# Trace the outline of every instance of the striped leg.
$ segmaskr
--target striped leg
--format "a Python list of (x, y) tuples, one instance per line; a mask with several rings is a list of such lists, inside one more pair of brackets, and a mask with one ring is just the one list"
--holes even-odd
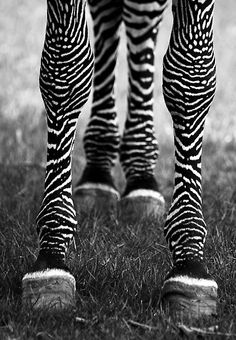
[(121, 203), (122, 215), (126, 209), (128, 216), (133, 214), (137, 217), (137, 211), (141, 211), (143, 215), (153, 212), (158, 215), (164, 211), (164, 199), (158, 191), (158, 186), (154, 175), (154, 171), (158, 155), (158, 145), (155, 136), (153, 121), (153, 97), (155, 62), (155, 49), (158, 30), (167, 2), (166, 0), (151, 0), (138, 2), (133, 0), (124, 0), (124, 19), (126, 27), (126, 31), (128, 48), (129, 85), (128, 106), (128, 114), (121, 146), (121, 150), (120, 159), (126, 176), (127, 182), (126, 188)]
[(209, 315), (216, 312), (217, 284), (208, 273), (203, 263), (203, 257), (204, 245), (207, 232), (202, 212), (201, 161), (203, 131), (205, 119), (213, 99), (215, 91), (216, 80), (215, 75), (215, 63), (213, 45), (213, 32), (212, 25), (214, 0), (178, 0), (173, 2), (173, 12), (174, 22), (169, 47), (164, 59), (164, 76), (163, 85), (165, 101), (173, 119), (175, 147), (175, 184), (173, 198), (164, 230), (166, 238), (173, 255), (173, 267), (165, 280), (162, 292), (163, 304), (169, 305), (172, 310), (194, 316)]
[(48, 306), (59, 309), (67, 307), (74, 303), (75, 280), (65, 265), (65, 255), (69, 245), (73, 238), (77, 223), (72, 199), (71, 178), (71, 158), (75, 135), (77, 120), (82, 107), (86, 101), (90, 92), (93, 68), (93, 58), (89, 43), (85, 14), (85, 2), (81, 0), (47, 0), (47, 23), (45, 43), (42, 55), (40, 77), (40, 87), (47, 114), (48, 133), (47, 158), (44, 199), (37, 220), (37, 229), (39, 236), (40, 249), (38, 258), (33, 268), (23, 279), (23, 302), (33, 302), (35, 308), (41, 308)]
[(111, 170), (114, 165), (118, 152), (120, 140), (117, 121), (117, 111), (115, 103), (115, 95), (114, 91), (115, 77), (115, 69), (117, 58), (117, 53), (119, 42), (119, 30), (122, 19), (122, 0), (105, 0), (97, 1), (89, 0), (90, 9), (94, 25), (95, 48), (95, 69), (93, 89), (93, 99), (91, 116), (85, 133), (84, 142), (87, 164), (83, 174), (74, 192), (75, 201), (79, 208), (88, 211), (94, 207), (98, 210), (104, 210), (104, 204), (106, 207), (106, 211), (115, 209), (119, 195), (111, 175)]

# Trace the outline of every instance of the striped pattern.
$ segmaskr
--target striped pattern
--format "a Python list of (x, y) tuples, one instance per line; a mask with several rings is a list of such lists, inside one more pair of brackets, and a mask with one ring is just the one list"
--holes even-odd
[[(163, 0), (156, 1), (112, 0), (104, 0), (97, 2), (90, 0), (89, 3), (94, 24), (95, 46), (95, 70), (93, 103), (91, 117), (85, 134), (84, 143), (88, 166), (93, 166), (110, 169), (113, 165), (120, 150), (120, 159), (127, 178), (134, 176), (153, 174), (158, 154), (158, 146), (154, 135), (153, 118), (153, 100), (154, 52), (157, 33), (167, 1)], [(119, 41), (119, 29), (122, 22), (125, 24), (128, 50), (129, 83), (128, 106), (128, 113), (120, 149), (119, 150), (120, 139), (117, 120), (117, 111), (115, 103), (115, 71)]]
[(167, 1), (166, 0), (152, 1), (142, 1), (126, 0), (124, 3), (124, 19), (127, 35), (128, 57), (129, 74), (128, 113), (121, 146), (120, 160), (127, 178), (148, 174), (153, 175), (158, 155), (158, 145), (155, 136), (153, 121), (153, 101), (154, 80), (155, 64), (154, 66), (156, 40), (159, 27)]
[(106, 169), (110, 169), (114, 164), (119, 148), (120, 138), (118, 129), (117, 112), (115, 101), (114, 85), (115, 83), (115, 69), (117, 57), (117, 53), (119, 42), (119, 29), (122, 19), (122, 8), (121, 1), (115, 1), (105, 0), (97, 1), (89, 0), (90, 9), (94, 25), (94, 37), (95, 41), (94, 46), (95, 59), (93, 89), (93, 101), (91, 115), (84, 138), (84, 147), (88, 165), (94, 165)]
[[(212, 22), (214, 0), (179, 0), (173, 2), (174, 22), (169, 47), (164, 59), (164, 75), (163, 86), (165, 101), (173, 119), (175, 138), (175, 185), (172, 204), (169, 211), (164, 231), (173, 255), (174, 265), (189, 261), (202, 262), (206, 234), (206, 227), (202, 213), (201, 184), (201, 159), (204, 122), (214, 96), (216, 79), (213, 46)], [(115, 69), (119, 39), (119, 25), (124, 21), (127, 34), (129, 77), (128, 114), (120, 151), (120, 158), (128, 179), (144, 174), (153, 174), (158, 152), (153, 127), (153, 93), (154, 51), (159, 24), (166, 4), (166, 0), (159, 1), (107, 0), (97, 2), (90, 0), (90, 6), (94, 22), (95, 40), (95, 64), (94, 95), (91, 119), (87, 129), (84, 141), (88, 164), (102, 168), (111, 169), (119, 149), (120, 139), (118, 131), (114, 89), (115, 79)], [(74, 142), (76, 125), (80, 111), (90, 92), (93, 69), (93, 59), (89, 43), (85, 14), (85, 2), (81, 0), (48, 0), (47, 26), (40, 73), (40, 87), (47, 112), (48, 134), (47, 161), (44, 198), (37, 220), (41, 255), (54, 255), (59, 258), (63, 259), (76, 227), (75, 212), (72, 199), (71, 180), (71, 156)]]
[(174, 2), (173, 9), (174, 22), (169, 47), (164, 59), (164, 75), (163, 86), (165, 101), (173, 119), (175, 147), (175, 184), (172, 204), (169, 211), (164, 231), (170, 248), (173, 253), (174, 263), (179, 263), (190, 259), (202, 261), (203, 257), (203, 250), (207, 231), (202, 213), (201, 160), (204, 122), (214, 96), (216, 83), (212, 25), (214, 0), (180, 0)]
[(87, 99), (90, 91), (93, 71), (93, 58), (89, 43), (85, 14), (85, 2), (81, 0), (48, 0), (46, 37), (42, 55), (40, 75), (40, 87), (43, 99), (46, 107), (48, 128), (47, 161), (44, 197), (40, 212), (37, 218), (37, 229), (39, 234), (40, 248), (40, 254), (53, 254), (64, 259), (67, 248), (73, 237), (76, 226), (75, 212), (72, 199), (71, 176), (71, 156), (73, 148), (77, 121), (80, 111)]

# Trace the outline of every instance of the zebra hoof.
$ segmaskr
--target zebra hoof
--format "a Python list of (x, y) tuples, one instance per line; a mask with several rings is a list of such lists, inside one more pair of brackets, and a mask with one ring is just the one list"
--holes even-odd
[(158, 192), (153, 190), (141, 189), (137, 189), (122, 198), (119, 203), (119, 207), (120, 215), (121, 219), (127, 222), (134, 222), (146, 217), (153, 216), (154, 218), (158, 218), (162, 217), (165, 211), (165, 201), (163, 196)]
[(105, 215), (109, 215), (113, 214), (116, 215), (117, 211), (117, 204), (120, 196), (117, 190), (108, 185), (99, 183), (85, 183), (78, 186), (74, 191), (74, 200), (75, 208), (78, 214), (82, 213), (91, 214), (92, 211)]
[(217, 315), (217, 284), (214, 280), (206, 279), (201, 279), (193, 278), (186, 276), (178, 276), (176, 277), (170, 278), (164, 282), (162, 289), (161, 298), (161, 306), (164, 312), (165, 312), (173, 317), (178, 320), (191, 319), (195, 320), (204, 317), (209, 317)]
[(68, 272), (64, 270), (60, 269), (47, 269), (47, 270), (29, 273), (24, 276), (22, 280), (22, 305), (25, 307), (31, 307), (36, 310), (61, 311), (75, 307), (75, 297), (76, 285), (74, 276)]

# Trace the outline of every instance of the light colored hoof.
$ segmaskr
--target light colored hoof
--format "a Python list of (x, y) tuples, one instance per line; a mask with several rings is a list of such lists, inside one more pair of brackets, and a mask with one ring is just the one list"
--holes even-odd
[(161, 301), (162, 309), (167, 313), (178, 319), (182, 319), (186, 318), (191, 319), (198, 319), (202, 317), (208, 317), (213, 316), (217, 314), (217, 291), (218, 287), (216, 282), (214, 280), (206, 279), (202, 279), (190, 278), (187, 276), (179, 276), (166, 280), (162, 288), (162, 294)]
[(33, 309), (37, 310), (41, 309), (58, 311), (73, 308), (75, 305), (75, 295), (76, 287), (75, 278), (69, 273), (63, 270), (57, 269), (46, 269), (48, 270), (33, 273), (29, 273), (24, 276), (22, 280), (22, 287), (23, 291), (22, 296), (22, 302), (23, 306), (32, 306)]
[(120, 216), (123, 221), (130, 222), (134, 222), (141, 219), (149, 216), (153, 216), (154, 218), (158, 218), (162, 217), (165, 211), (165, 201), (163, 196), (158, 192), (151, 190), (138, 189), (133, 191), (129, 194), (120, 200), (119, 205)]
[(117, 214), (117, 204), (120, 197), (118, 191), (113, 188), (109, 186), (104, 184), (90, 183), (85, 183), (75, 188), (73, 197), (75, 206), (77, 213), (84, 213), (89, 214), (93, 211), (101, 213), (105, 215), (113, 214)]

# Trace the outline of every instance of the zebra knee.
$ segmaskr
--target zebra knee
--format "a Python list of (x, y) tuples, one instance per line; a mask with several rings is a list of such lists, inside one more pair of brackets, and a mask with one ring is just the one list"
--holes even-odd
[(164, 58), (163, 65), (163, 91), (166, 104), (173, 118), (174, 122), (181, 120), (197, 120), (196, 124), (199, 124), (199, 120), (204, 120), (212, 102), (215, 93), (216, 83), (216, 71), (213, 42), (213, 32), (212, 25), (214, 0), (207, 2), (208, 6), (200, 1), (173, 1), (173, 26), (169, 46)]
[(60, 10), (58, 6), (56, 12), (52, 6), (48, 6), (47, 27), (44, 46), (41, 59), (40, 78), (40, 89), (46, 108), (49, 120), (54, 120), (54, 117), (59, 116), (59, 118), (66, 117), (76, 113), (78, 115), (82, 107), (87, 100), (90, 92), (92, 80), (93, 68), (93, 56), (90, 45), (85, 13), (85, 3), (82, 1), (73, 0), (70, 4), (66, 3), (61, 3)]

